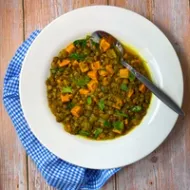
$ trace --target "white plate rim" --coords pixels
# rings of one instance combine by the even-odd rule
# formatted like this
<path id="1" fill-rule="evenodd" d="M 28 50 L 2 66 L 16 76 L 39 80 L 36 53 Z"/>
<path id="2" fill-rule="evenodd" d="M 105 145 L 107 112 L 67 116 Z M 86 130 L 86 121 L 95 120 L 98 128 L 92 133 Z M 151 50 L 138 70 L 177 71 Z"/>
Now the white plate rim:
<path id="1" fill-rule="evenodd" d="M 102 169 L 113 168 L 122 166 L 126 165 L 127 164 L 121 164 L 111 166 L 101 167 L 103 166 L 99 167 L 97 165 L 93 166 L 92 164 L 88 165 L 81 164 L 78 162 L 71 162 L 74 164 L 79 165 L 83 167 L 85 167 L 97 169 Z M 36 38 L 33 43 L 35 43 L 43 34 L 45 30 L 48 30 L 49 26 L 50 28 L 52 24 L 56 22 L 63 17 L 68 14 L 71 14 L 71 12 L 69 12 L 57 18 L 45 27 Z M 32 48 L 32 46 L 31 46 L 28 51 L 26 55 L 24 60 L 22 70 L 21 68 L 20 81 L 24 80 L 22 79 L 23 75 L 25 62 L 27 61 L 28 54 L 29 54 Z M 20 94 L 21 104 L 24 112 L 24 116 L 27 118 L 25 111 L 24 104 L 22 100 L 22 92 L 23 94 L 22 87 L 22 81 L 19 86 L 19 90 Z M 154 25 L 159 32 L 163 35 L 164 35 L 166 41 L 170 44 L 170 48 L 174 50 L 173 51 L 179 63 L 179 60 L 175 51 L 173 47 L 170 43 L 166 36 Z M 72 12 L 76 11 L 81 10 L 87 9 L 95 7 L 99 8 L 99 7 L 108 9 L 108 6 L 92 6 L 90 7 L 85 7 L 74 10 Z M 129 10 L 121 8 L 109 6 L 110 8 L 114 8 L 124 10 L 132 13 L 141 17 L 142 17 L 142 16 Z M 155 149 L 165 140 L 173 128 L 174 127 L 172 126 L 169 131 L 167 135 L 165 135 L 165 139 L 164 137 L 161 142 L 155 147 Z M 36 130 L 35 132 L 30 126 L 30 128 L 35 135 L 41 143 L 47 147 L 46 143 L 42 142 L 39 138 L 38 134 L 36 134 Z M 151 153 L 153 150 L 148 153 L 130 163 L 126 163 L 128 164 L 127 165 L 132 163 L 133 163 L 141 159 Z M 182 88 L 181 95 L 181 100 L 177 103 L 181 106 L 182 105 L 183 97 L 183 86 Z M 182 80 L 182 86 L 183 84 L 183 76 L 181 68 L 181 65 L 179 64 L 180 69 L 179 72 L 181 76 Z M 173 125 L 176 123 L 178 117 L 176 116 L 174 121 L 173 119 Z M 143 17 L 143 19 L 144 19 L 151 23 L 152 24 L 149 20 Z M 69 162 L 71 161 L 69 160 L 65 160 Z M 55 152 L 53 151 L 51 150 L 51 152 Z"/>

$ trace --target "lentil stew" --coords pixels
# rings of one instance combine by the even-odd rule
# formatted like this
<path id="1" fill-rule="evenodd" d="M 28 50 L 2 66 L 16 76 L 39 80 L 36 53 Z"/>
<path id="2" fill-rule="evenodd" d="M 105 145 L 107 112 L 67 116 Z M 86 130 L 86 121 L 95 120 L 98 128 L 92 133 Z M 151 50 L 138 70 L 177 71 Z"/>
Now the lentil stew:
<path id="1" fill-rule="evenodd" d="M 84 39 L 80 39 L 75 41 L 62 50 L 60 52 L 52 61 L 50 71 L 50 75 L 46 81 L 47 91 L 47 95 L 49 106 L 57 121 L 63 124 L 66 131 L 74 135 L 79 135 L 98 140 L 112 139 L 124 135 L 140 123 L 146 114 L 151 101 L 151 97 L 152 93 L 139 81 L 135 77 L 132 73 L 121 65 L 119 56 L 115 48 L 104 39 L 101 39 L 99 45 L 91 40 L 91 36 L 88 36 Z M 125 52 L 123 58 L 138 71 L 151 80 L 150 74 L 143 60 L 136 51 L 132 51 L 129 47 L 125 46 Z"/>

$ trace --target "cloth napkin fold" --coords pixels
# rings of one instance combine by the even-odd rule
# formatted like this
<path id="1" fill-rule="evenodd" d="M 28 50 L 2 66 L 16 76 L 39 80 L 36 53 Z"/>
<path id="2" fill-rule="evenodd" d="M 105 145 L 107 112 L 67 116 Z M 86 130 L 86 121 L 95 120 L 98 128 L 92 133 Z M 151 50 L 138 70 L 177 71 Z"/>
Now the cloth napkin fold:
<path id="1" fill-rule="evenodd" d="M 7 111 L 12 121 L 21 142 L 25 149 L 27 153 L 32 159 L 35 163 L 38 169 L 41 173 L 49 185 L 61 190 L 77 190 L 82 189 L 91 190 L 100 189 L 111 176 L 119 170 L 119 168 L 113 169 L 104 170 L 100 170 L 88 169 L 73 165 L 64 161 L 57 157 L 42 145 L 33 134 L 30 129 L 24 117 L 20 102 L 19 91 L 19 77 L 23 61 L 28 49 L 34 40 L 40 32 L 39 30 L 35 30 L 30 36 L 18 49 L 16 53 L 10 62 L 8 66 L 4 80 L 3 97 L 4 104 Z"/>

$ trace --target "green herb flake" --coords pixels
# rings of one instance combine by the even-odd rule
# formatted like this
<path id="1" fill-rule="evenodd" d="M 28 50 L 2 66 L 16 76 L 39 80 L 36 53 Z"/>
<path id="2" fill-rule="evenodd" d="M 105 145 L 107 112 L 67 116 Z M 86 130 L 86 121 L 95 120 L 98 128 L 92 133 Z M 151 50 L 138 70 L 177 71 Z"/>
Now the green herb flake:
<path id="1" fill-rule="evenodd" d="M 68 103 L 67 104 L 67 109 L 71 110 L 75 105 L 74 103 L 70 102 Z"/>
<path id="2" fill-rule="evenodd" d="M 97 128 L 94 132 L 94 137 L 97 138 L 103 131 L 103 129 L 101 128 Z"/>
<path id="3" fill-rule="evenodd" d="M 52 74 L 56 74 L 57 70 L 57 68 L 54 68 L 50 69 L 50 70 Z"/>
<path id="4" fill-rule="evenodd" d="M 121 90 L 126 91 L 128 90 L 128 88 L 126 84 L 124 83 L 122 83 L 120 87 Z"/>
<path id="5" fill-rule="evenodd" d="M 140 112 L 142 109 L 142 107 L 140 106 L 134 106 L 131 110 L 134 112 Z"/>
<path id="6" fill-rule="evenodd" d="M 86 47 L 87 41 L 86 39 L 80 39 L 75 41 L 74 40 L 74 45 L 77 46 L 78 45 L 82 47 Z"/>
<path id="7" fill-rule="evenodd" d="M 75 60 L 79 61 L 83 61 L 86 57 L 87 56 L 83 54 L 73 53 L 69 55 L 69 58 Z"/>
<path id="8" fill-rule="evenodd" d="M 72 93 L 72 88 L 68 86 L 67 87 L 63 87 L 62 89 L 62 93 Z"/>
<path id="9" fill-rule="evenodd" d="M 64 72 L 64 68 L 62 67 L 57 70 L 60 72 Z"/>
<path id="10" fill-rule="evenodd" d="M 124 129 L 124 125 L 123 122 L 119 121 L 115 121 L 117 122 L 113 122 L 114 129 L 119 130 L 120 131 Z"/>
<path id="11" fill-rule="evenodd" d="M 87 104 L 90 105 L 91 105 L 92 101 L 92 98 L 89 96 L 87 99 Z"/>
<path id="12" fill-rule="evenodd" d="M 105 107 L 104 100 L 102 99 L 98 102 L 98 107 L 101 108 L 99 109 L 103 111 Z"/>
<path id="13" fill-rule="evenodd" d="M 117 116 L 121 116 L 126 118 L 130 117 L 128 115 L 122 112 L 116 111 L 115 115 Z"/>
<path id="14" fill-rule="evenodd" d="M 80 77 L 79 79 L 75 79 L 74 82 L 77 86 L 82 87 L 83 87 L 88 84 L 88 83 L 90 80 L 91 79 L 87 76 L 83 76 L 85 77 Z"/>
<path id="15" fill-rule="evenodd" d="M 108 121 L 104 121 L 104 126 L 107 127 L 111 127 L 111 123 Z"/>
<path id="16" fill-rule="evenodd" d="M 89 136 L 91 134 L 89 132 L 82 130 L 80 130 L 79 133 L 80 135 L 85 136 Z"/>
<path id="17" fill-rule="evenodd" d="M 131 82 L 135 80 L 135 75 L 133 75 L 130 71 L 129 78 L 129 79 Z"/>

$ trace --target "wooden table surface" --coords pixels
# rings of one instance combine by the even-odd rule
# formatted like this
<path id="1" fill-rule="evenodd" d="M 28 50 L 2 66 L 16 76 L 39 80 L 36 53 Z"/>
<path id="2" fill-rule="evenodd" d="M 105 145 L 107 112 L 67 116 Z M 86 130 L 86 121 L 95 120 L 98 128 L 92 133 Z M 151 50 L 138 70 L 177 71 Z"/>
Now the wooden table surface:
<path id="1" fill-rule="evenodd" d="M 167 36 L 173 45 L 179 57 L 183 71 L 185 84 L 184 88 L 185 92 L 183 107 L 186 113 L 186 117 L 178 119 L 177 123 L 172 132 L 162 145 L 150 155 L 138 162 L 124 168 L 109 180 L 107 184 L 101 189 L 106 190 L 190 190 L 190 99 L 189 101 L 190 93 L 190 0 L 0 0 L 0 77 L 1 81 L 0 88 L 0 96 L 2 96 L 2 88 L 3 78 L 9 61 L 14 54 L 19 45 L 26 39 L 33 30 L 37 29 L 41 29 L 58 16 L 78 7 L 101 4 L 102 5 L 113 5 L 118 6 L 132 10 L 146 17 L 160 28 Z M 26 154 L 16 134 L 12 124 L 1 102 L 0 103 L 0 190 L 53 190 L 44 180 L 32 161 Z"/>

